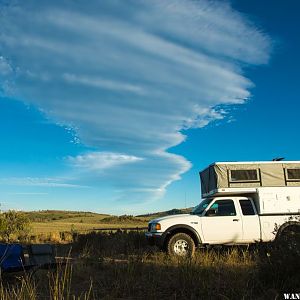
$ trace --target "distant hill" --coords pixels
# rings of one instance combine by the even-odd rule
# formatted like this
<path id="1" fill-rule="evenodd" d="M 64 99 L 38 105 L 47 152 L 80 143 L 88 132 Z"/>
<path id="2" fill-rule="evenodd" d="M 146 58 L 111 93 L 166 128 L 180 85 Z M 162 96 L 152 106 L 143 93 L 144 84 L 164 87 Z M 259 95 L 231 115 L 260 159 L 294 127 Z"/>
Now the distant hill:
<path id="1" fill-rule="evenodd" d="M 193 207 L 188 208 L 176 209 L 176 208 L 166 211 L 159 212 L 146 214 L 140 215 L 135 216 L 137 217 L 141 217 L 149 219 L 153 219 L 165 216 L 179 214 L 183 214 L 190 213 L 192 211 Z"/>
<path id="2" fill-rule="evenodd" d="M 110 215 L 106 214 L 100 214 L 91 212 L 75 211 L 53 210 L 42 210 L 38 211 L 34 211 L 26 212 L 25 213 L 32 223 L 33 222 L 42 222 L 61 221 L 70 219 L 85 218 L 97 218 L 101 219 Z"/>
<path id="3" fill-rule="evenodd" d="M 24 212 L 30 220 L 31 222 L 38 223 L 56 222 L 81 223 L 102 223 L 111 224 L 115 223 L 119 224 L 126 223 L 141 223 L 146 222 L 151 219 L 171 215 L 188 213 L 191 212 L 192 208 L 180 209 L 174 209 L 176 208 L 170 210 L 134 216 L 122 215 L 124 216 L 117 216 L 106 214 L 101 214 L 92 212 L 76 211 L 52 210 L 44 210 L 36 211 Z"/>

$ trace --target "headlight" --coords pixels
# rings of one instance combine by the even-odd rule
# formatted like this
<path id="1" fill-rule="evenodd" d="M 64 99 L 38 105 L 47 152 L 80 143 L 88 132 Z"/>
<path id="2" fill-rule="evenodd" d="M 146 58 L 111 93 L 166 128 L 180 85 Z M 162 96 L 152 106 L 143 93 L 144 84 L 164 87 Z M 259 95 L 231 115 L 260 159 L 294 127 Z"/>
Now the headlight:
<path id="1" fill-rule="evenodd" d="M 161 224 L 159 223 L 151 223 L 151 230 L 149 231 L 157 231 L 161 230 Z"/>

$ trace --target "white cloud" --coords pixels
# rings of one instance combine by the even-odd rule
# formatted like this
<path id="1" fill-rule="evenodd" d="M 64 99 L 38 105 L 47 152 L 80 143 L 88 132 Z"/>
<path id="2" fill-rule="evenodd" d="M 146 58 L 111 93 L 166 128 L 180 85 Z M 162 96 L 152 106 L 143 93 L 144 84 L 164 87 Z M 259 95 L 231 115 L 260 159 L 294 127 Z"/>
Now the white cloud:
<path id="1" fill-rule="evenodd" d="M 253 85 L 244 75 L 242 68 L 248 65 L 268 63 L 271 42 L 267 36 L 226 3 L 202 0 L 198 1 L 185 0 L 163 1 L 112 0 L 96 1 L 63 1 L 54 0 L 49 2 L 30 0 L 14 2 L 0 11 L 0 53 L 5 61 L 9 61 L 12 72 L 6 73 L 6 80 L 11 83 L 1 86 L 5 93 L 39 107 L 55 122 L 73 127 L 81 142 L 97 150 L 68 159 L 74 166 L 90 172 L 90 177 L 104 176 L 129 198 L 134 194 L 143 200 L 143 193 L 152 196 L 162 195 L 168 185 L 192 166 L 184 157 L 168 153 L 168 149 L 182 142 L 186 138 L 180 130 L 202 127 L 214 120 L 223 118 L 225 112 L 217 107 L 224 105 L 244 103 L 250 96 L 249 88 Z"/>
<path id="2" fill-rule="evenodd" d="M 102 171 L 106 169 L 126 164 L 128 164 L 143 160 L 142 158 L 119 153 L 103 152 L 91 152 L 83 155 L 79 155 L 75 157 L 69 157 L 68 160 L 74 167 L 83 169 L 89 171 Z"/>
<path id="3" fill-rule="evenodd" d="M 13 70 L 12 69 L 10 65 L 3 56 L 0 56 L 0 76 L 5 76 L 11 74 Z"/>
<path id="4" fill-rule="evenodd" d="M 63 77 L 67 82 L 75 84 L 80 84 L 92 87 L 97 87 L 100 89 L 105 89 L 115 91 L 119 91 L 130 92 L 139 94 L 143 94 L 143 89 L 140 87 L 135 85 L 119 82 L 108 80 L 102 79 L 104 78 L 95 77 L 79 76 L 67 73 L 63 75 Z"/>

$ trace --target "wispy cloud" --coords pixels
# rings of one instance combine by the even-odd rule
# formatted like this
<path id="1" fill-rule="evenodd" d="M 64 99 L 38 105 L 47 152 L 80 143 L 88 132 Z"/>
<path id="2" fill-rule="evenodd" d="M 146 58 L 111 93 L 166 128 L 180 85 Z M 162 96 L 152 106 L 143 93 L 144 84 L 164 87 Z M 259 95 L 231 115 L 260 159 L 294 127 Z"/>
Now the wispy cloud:
<path id="1" fill-rule="evenodd" d="M 269 38 L 259 29 L 242 15 L 232 9 L 228 3 L 209 1 L 174 0 L 132 1 L 117 0 L 91 1 L 53 1 L 47 2 L 30 0 L 26 1 L 15 1 L 1 10 L 0 27 L 0 53 L 6 69 L 5 79 L 11 83 L 1 87 L 5 92 L 40 108 L 53 120 L 73 127 L 82 142 L 96 150 L 68 159 L 73 166 L 101 177 L 106 176 L 128 199 L 134 194 L 141 199 L 153 196 L 161 196 L 168 185 L 192 166 L 184 157 L 168 153 L 168 149 L 184 141 L 185 137 L 180 130 L 193 127 L 200 128 L 214 120 L 224 118 L 224 111 L 216 108 L 221 105 L 242 104 L 250 97 L 249 88 L 253 85 L 244 75 L 242 67 L 268 63 L 270 48 Z"/>
<path id="2" fill-rule="evenodd" d="M 8 193 L 8 195 L 24 196 L 36 196 L 47 195 L 48 193 L 30 192 L 20 192 L 16 193 Z"/>
<path id="3" fill-rule="evenodd" d="M 65 180 L 64 179 L 54 178 L 44 178 L 24 177 L 10 177 L 8 178 L 0 178 L 0 185 L 24 186 L 43 187 L 50 187 L 71 188 L 83 188 L 87 186 L 85 186 L 79 185 L 65 182 Z"/>

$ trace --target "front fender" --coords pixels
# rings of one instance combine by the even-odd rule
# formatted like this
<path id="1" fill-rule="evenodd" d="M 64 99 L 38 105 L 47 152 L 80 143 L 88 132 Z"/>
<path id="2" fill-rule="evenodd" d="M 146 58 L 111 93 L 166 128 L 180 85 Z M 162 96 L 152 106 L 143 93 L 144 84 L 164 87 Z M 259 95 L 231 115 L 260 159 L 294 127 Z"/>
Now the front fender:
<path id="1" fill-rule="evenodd" d="M 161 237 L 162 239 L 162 244 L 165 249 L 165 247 L 167 242 L 170 236 L 174 235 L 173 234 L 181 232 L 189 234 L 193 239 L 195 243 L 196 247 L 197 246 L 202 243 L 201 237 L 195 228 L 185 224 L 177 224 L 170 227 L 166 230 L 165 231 Z"/>

